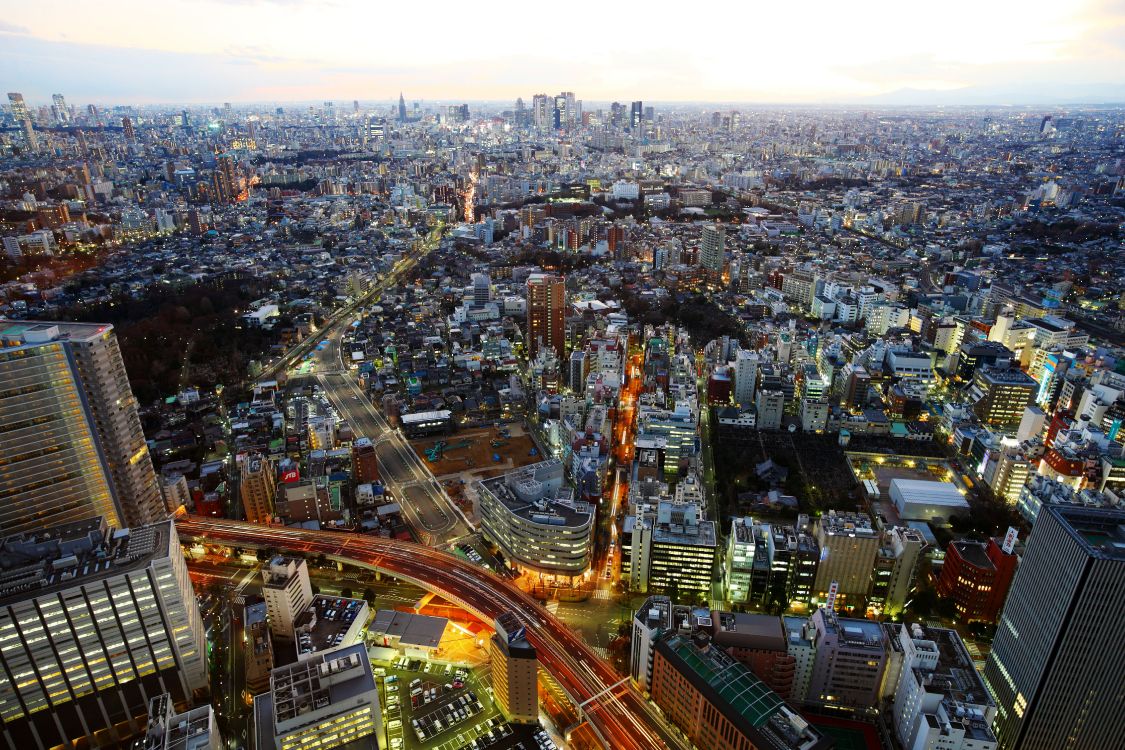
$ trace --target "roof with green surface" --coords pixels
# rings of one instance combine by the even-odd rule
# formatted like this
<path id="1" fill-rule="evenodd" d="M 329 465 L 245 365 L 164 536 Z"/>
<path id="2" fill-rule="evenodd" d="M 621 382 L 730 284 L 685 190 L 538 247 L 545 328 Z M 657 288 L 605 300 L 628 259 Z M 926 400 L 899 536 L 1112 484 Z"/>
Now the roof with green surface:
<path id="1" fill-rule="evenodd" d="M 676 657 L 714 691 L 720 701 L 755 727 L 762 727 L 783 704 L 783 700 L 751 672 L 748 668 L 717 648 L 710 646 L 704 649 L 697 648 L 688 637 L 675 636 L 667 639 L 667 644 Z"/>

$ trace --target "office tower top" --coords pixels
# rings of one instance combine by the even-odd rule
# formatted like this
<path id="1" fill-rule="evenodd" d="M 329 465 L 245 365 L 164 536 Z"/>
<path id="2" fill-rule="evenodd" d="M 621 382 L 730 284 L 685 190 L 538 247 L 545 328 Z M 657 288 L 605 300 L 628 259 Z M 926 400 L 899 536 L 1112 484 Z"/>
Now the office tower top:
<path id="1" fill-rule="evenodd" d="M 510 721 L 524 723 L 536 723 L 538 718 L 537 670 L 538 664 L 536 650 L 527 642 L 525 630 L 511 613 L 505 613 L 495 620 L 495 632 L 490 641 L 490 663 L 493 691 L 498 707 Z"/>
<path id="2" fill-rule="evenodd" d="M 398 118 L 399 122 L 406 122 L 408 118 L 406 106 L 403 94 L 400 91 L 400 95 L 398 105 Z"/>
<path id="3" fill-rule="evenodd" d="M 565 356 L 565 281 L 562 277 L 545 274 L 532 274 L 526 282 L 527 302 L 527 330 L 528 360 L 534 360 L 542 348 L 552 348 L 560 362 Z"/>
<path id="4" fill-rule="evenodd" d="M 30 748 L 67 746 L 116 747 L 142 729 L 147 697 L 170 691 L 175 703 L 188 703 L 201 696 L 208 684 L 205 632 L 175 527 L 171 521 L 116 531 L 98 517 L 0 539 L 0 567 L 6 572 L 0 586 L 0 712 L 9 746 Z"/>
<path id="5" fill-rule="evenodd" d="M 0 533 L 5 534 L 42 528 L 64 522 L 105 515 L 113 525 L 133 526 L 157 521 L 167 516 L 113 327 L 107 324 L 10 321 L 0 318 L 0 451 L 6 460 L 0 467 Z"/>
<path id="6" fill-rule="evenodd" d="M 1006 750 L 1092 749 L 1118 746 L 1125 733 L 1125 712 L 1120 705 L 1125 688 L 1125 651 L 1120 647 L 1121 629 L 1125 616 L 1125 511 L 1076 507 L 1045 506 L 1039 515 L 1000 618 L 984 677 L 998 705 L 994 727 L 1000 747 Z"/>

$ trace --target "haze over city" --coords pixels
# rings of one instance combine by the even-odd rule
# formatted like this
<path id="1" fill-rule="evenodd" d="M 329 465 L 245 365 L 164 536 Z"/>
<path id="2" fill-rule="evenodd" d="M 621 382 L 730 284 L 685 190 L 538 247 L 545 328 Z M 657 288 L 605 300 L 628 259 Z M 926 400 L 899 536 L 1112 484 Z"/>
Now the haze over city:
<path id="1" fill-rule="evenodd" d="M 871 0 L 855 2 L 749 3 L 639 7 L 631 3 L 575 2 L 562 7 L 504 0 L 473 5 L 445 0 L 421 4 L 364 2 L 360 0 L 201 0 L 19 3 L 0 2 L 0 59 L 6 80 L 19 81 L 26 97 L 42 97 L 60 89 L 91 100 L 128 100 L 133 102 L 310 101 L 333 98 L 391 100 L 401 88 L 417 99 L 511 100 L 531 87 L 581 90 L 588 101 L 611 101 L 627 91 L 646 100 L 787 103 L 1012 104 L 1125 100 L 1125 5 L 1120 0 L 1030 1 L 1018 3 L 960 0 L 934 4 Z"/>

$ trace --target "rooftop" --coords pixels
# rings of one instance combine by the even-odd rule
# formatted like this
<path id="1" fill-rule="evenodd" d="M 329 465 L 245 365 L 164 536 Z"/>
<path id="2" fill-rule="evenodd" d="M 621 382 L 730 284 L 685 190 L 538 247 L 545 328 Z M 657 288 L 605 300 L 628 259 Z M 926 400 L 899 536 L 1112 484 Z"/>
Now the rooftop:
<path id="1" fill-rule="evenodd" d="M 564 466 L 559 459 L 551 459 L 523 467 L 500 476 L 480 481 L 481 487 L 502 503 L 509 512 L 538 524 L 565 527 L 584 527 L 590 524 L 595 511 L 588 503 L 575 500 L 571 489 L 564 484 Z"/>
<path id="2" fill-rule="evenodd" d="M 330 650 L 341 645 L 350 630 L 361 628 L 366 621 L 368 606 L 364 600 L 320 595 L 315 595 L 306 610 L 298 614 L 294 622 L 295 638 L 299 658 L 303 658 L 307 655 Z"/>
<path id="3" fill-rule="evenodd" d="M 384 635 L 398 638 L 401 644 L 433 649 L 437 648 L 448 625 L 448 619 L 389 610 L 378 610 L 369 628 L 369 632 L 374 635 Z"/>
<path id="4" fill-rule="evenodd" d="M 113 326 L 109 324 L 45 321 L 18 321 L 0 318 L 0 349 L 5 348 L 41 344 L 46 342 L 67 340 L 76 341 L 91 341 L 113 330 Z"/>
<path id="5" fill-rule="evenodd" d="M 375 689 L 374 677 L 363 643 L 318 655 L 304 661 L 275 669 L 271 676 L 271 694 L 276 731 L 287 731 L 285 725 L 312 711 L 347 702 L 351 708 L 351 700 Z"/>
<path id="6" fill-rule="evenodd" d="M 167 555 L 171 533 L 170 521 L 129 529 L 112 530 L 101 516 L 56 526 L 49 529 L 12 535 L 0 541 L 0 604 L 46 594 L 146 567 L 154 557 Z"/>

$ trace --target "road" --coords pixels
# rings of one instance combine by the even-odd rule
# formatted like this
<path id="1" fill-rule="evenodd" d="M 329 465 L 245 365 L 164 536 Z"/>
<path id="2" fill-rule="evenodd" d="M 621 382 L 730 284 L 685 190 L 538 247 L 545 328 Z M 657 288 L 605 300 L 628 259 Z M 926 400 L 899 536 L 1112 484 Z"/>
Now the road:
<path id="1" fill-rule="evenodd" d="M 513 584 L 451 554 L 414 543 L 368 536 L 262 526 L 224 519 L 213 519 L 186 515 L 177 518 L 177 528 L 183 541 L 246 547 L 282 548 L 287 551 L 318 555 L 363 568 L 374 569 L 407 580 L 449 600 L 488 623 L 504 612 L 512 612 L 524 626 L 541 664 L 574 700 L 583 705 L 584 717 L 606 747 L 615 750 L 686 750 L 690 746 L 679 732 L 665 722 L 657 710 L 620 676 L 562 621 L 543 610 L 534 599 Z"/>
<path id="2" fill-rule="evenodd" d="M 357 435 L 370 438 L 375 444 L 382 479 L 393 491 L 402 508 L 407 520 L 423 542 L 434 545 L 446 544 L 472 532 L 429 469 L 401 436 L 374 407 L 350 375 L 340 370 L 339 341 L 342 330 L 336 330 L 328 336 L 328 345 L 318 353 L 318 382 L 333 405 Z"/>
<path id="3" fill-rule="evenodd" d="M 384 278 L 355 300 L 331 315 L 319 331 L 314 332 L 293 347 L 278 360 L 266 366 L 258 376 L 258 380 L 268 380 L 289 369 L 308 353 L 313 350 L 318 342 L 324 338 L 327 332 L 341 329 L 349 323 L 359 309 L 368 304 L 390 287 L 397 285 L 402 276 L 411 270 L 421 259 L 440 246 L 444 231 L 444 224 L 440 224 L 433 229 L 415 252 L 401 260 Z"/>

